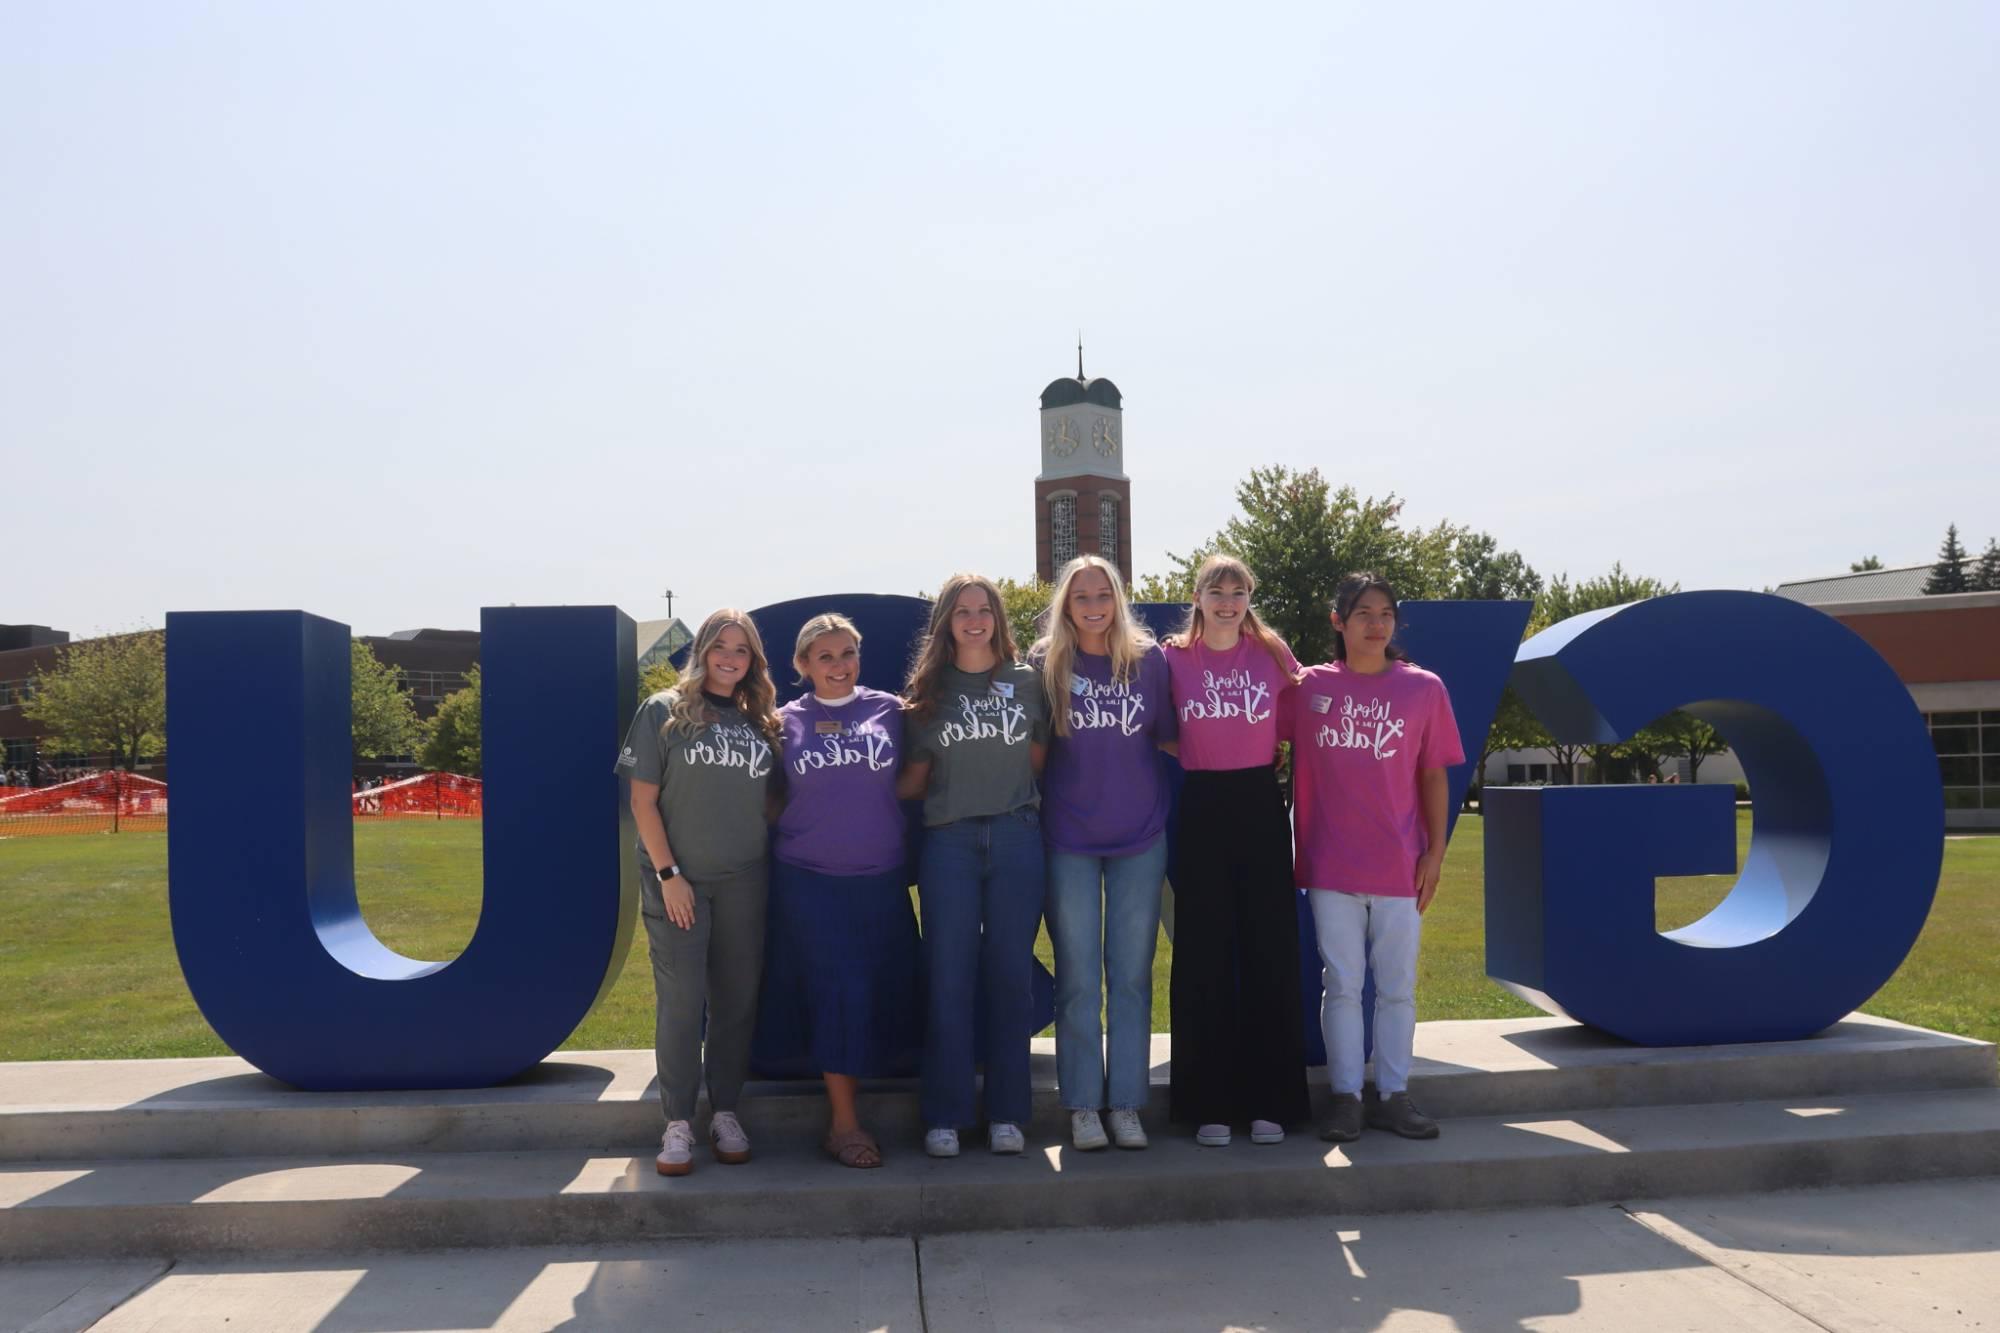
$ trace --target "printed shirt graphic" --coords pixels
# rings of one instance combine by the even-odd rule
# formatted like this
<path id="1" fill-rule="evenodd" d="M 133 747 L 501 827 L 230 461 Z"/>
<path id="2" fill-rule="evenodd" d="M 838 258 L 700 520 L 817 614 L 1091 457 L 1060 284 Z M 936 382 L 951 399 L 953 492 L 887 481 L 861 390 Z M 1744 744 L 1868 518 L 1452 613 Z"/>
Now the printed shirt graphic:
<path id="1" fill-rule="evenodd" d="M 775 855 L 786 863 L 822 874 L 845 876 L 875 875 L 903 865 L 905 821 L 894 790 L 903 742 L 902 704 L 897 696 L 864 687 L 843 705 L 828 705 L 809 694 L 780 709 L 783 775 L 787 793 L 785 808 L 778 822 Z"/>
<path id="2" fill-rule="evenodd" d="M 1373 895 L 1415 897 L 1415 866 L 1429 845 L 1419 799 L 1419 772 L 1465 762 L 1447 690 L 1435 674 L 1399 661 L 1376 675 L 1358 673 L 1337 662 L 1308 669 L 1281 709 L 1282 731 L 1293 744 L 1295 875 L 1298 886 Z"/>
<path id="3" fill-rule="evenodd" d="M 911 760 L 932 763 L 923 810 L 926 826 L 936 827 L 969 817 L 1003 814 L 1038 802 L 1030 745 L 1047 740 L 1048 706 L 1038 671 L 1025 663 L 1013 661 L 986 673 L 967 673 L 948 666 L 942 673 L 937 707 L 926 721 L 910 723 Z"/>
<path id="4" fill-rule="evenodd" d="M 691 881 L 744 869 L 763 859 L 767 849 L 766 792 L 778 759 L 767 739 L 734 707 L 715 708 L 717 720 L 693 734 L 663 734 L 674 694 L 673 690 L 649 697 L 638 710 L 614 768 L 622 776 L 660 785 L 658 805 L 676 861 Z M 648 855 L 640 842 L 639 855 Z"/>
<path id="5" fill-rule="evenodd" d="M 1281 697 L 1290 686 L 1287 671 L 1295 674 L 1298 666 L 1287 647 L 1284 654 L 1288 667 L 1282 671 L 1264 646 L 1244 634 L 1233 649 L 1218 653 L 1196 641 L 1186 648 L 1168 647 L 1163 650 L 1170 671 L 1179 730 L 1179 759 L 1186 770 L 1224 770 L 1248 768 L 1274 763 L 1278 743 L 1277 716 Z"/>
<path id="6" fill-rule="evenodd" d="M 1171 798 L 1158 742 L 1178 735 L 1168 668 L 1157 648 L 1142 655 L 1130 682 L 1115 683 L 1109 656 L 1077 653 L 1067 696 L 1069 735 L 1052 735 L 1043 781 L 1042 812 L 1047 843 L 1058 850 L 1088 856 L 1130 856 L 1146 849 L 1164 830 Z"/>

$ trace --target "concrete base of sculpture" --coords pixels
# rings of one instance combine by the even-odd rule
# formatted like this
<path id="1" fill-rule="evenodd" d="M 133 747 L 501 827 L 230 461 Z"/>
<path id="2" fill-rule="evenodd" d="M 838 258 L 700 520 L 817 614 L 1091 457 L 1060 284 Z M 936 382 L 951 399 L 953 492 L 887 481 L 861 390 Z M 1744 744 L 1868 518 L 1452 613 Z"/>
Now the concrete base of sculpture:
<path id="1" fill-rule="evenodd" d="M 1555 1019 L 1420 1024 L 1412 1087 L 1421 1105 L 1446 1121 L 1442 1140 L 1413 1144 L 1374 1132 L 1344 1149 L 1329 1148 L 1304 1128 L 1281 1146 L 1204 1149 L 1164 1120 L 1170 1038 L 1156 1037 L 1150 1151 L 1074 1153 L 1055 1094 L 1050 1043 L 1037 1042 L 1037 1115 L 1024 1158 L 993 1159 L 973 1134 L 961 1159 L 936 1163 L 921 1155 L 913 1085 L 878 1085 L 865 1111 L 889 1158 L 882 1171 L 845 1171 L 817 1153 L 824 1103 L 814 1085 L 759 1085 L 742 1109 L 759 1154 L 747 1167 L 722 1168 L 700 1151 L 693 1176 L 667 1181 L 650 1162 L 660 1127 L 650 1052 L 570 1053 L 501 1089 L 319 1095 L 290 1090 L 234 1059 L 0 1064 L 0 1260 L 305 1250 L 606 1243 L 668 1237 L 889 1235 L 1547 1204 L 2000 1173 L 2000 1097 L 1994 1046 L 1858 1015 L 1813 1039 L 1758 1045 L 1644 1050 Z"/>

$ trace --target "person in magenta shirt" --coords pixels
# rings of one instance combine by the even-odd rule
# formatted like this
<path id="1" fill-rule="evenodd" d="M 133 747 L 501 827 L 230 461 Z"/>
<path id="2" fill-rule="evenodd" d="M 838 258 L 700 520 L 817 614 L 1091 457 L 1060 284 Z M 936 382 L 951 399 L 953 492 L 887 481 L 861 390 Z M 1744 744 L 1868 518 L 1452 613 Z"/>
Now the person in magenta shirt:
<path id="1" fill-rule="evenodd" d="M 1437 892 L 1448 827 L 1448 766 L 1465 761 L 1447 690 L 1437 676 L 1407 661 L 1393 639 L 1398 619 L 1392 586 L 1372 573 L 1355 573 L 1339 584 L 1332 612 L 1335 661 L 1306 670 L 1280 707 L 1281 732 L 1292 743 L 1297 885 L 1309 891 L 1325 984 L 1321 1015 L 1333 1099 L 1321 1138 L 1340 1143 L 1358 1138 L 1364 1124 L 1411 1138 L 1436 1138 L 1439 1127 L 1413 1105 L 1407 1089 L 1415 1026 L 1414 994 L 1421 919 Z M 1375 976 L 1374 1049 L 1376 1096 L 1363 1107 L 1362 987 L 1371 965 Z"/>
<path id="2" fill-rule="evenodd" d="M 1232 557 L 1215 554 L 1198 569 L 1188 623 L 1165 647 L 1178 728 L 1178 754 L 1186 773 L 1175 830 L 1174 953 L 1170 998 L 1173 1044 L 1170 1112 L 1173 1120 L 1196 1125 L 1197 1143 L 1221 1147 L 1231 1142 L 1232 1126 L 1248 1120 L 1253 1144 L 1282 1142 L 1286 1125 L 1307 1117 L 1298 951 L 1297 899 L 1292 876 L 1291 835 L 1276 771 L 1279 709 L 1298 669 L 1289 647 L 1258 618 L 1250 600 L 1256 583 L 1248 567 Z"/>

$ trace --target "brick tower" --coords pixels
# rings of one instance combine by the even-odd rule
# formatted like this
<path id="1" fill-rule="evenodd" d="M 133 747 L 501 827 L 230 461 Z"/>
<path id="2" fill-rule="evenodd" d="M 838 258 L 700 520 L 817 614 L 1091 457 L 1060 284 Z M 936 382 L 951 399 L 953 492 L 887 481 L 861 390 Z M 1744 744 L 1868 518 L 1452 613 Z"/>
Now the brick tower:
<path id="1" fill-rule="evenodd" d="M 1087 378 L 1083 373 L 1082 350 L 1079 343 L 1077 376 L 1055 379 L 1040 393 L 1041 469 L 1035 483 L 1036 570 L 1042 580 L 1051 581 L 1070 560 L 1083 553 L 1100 554 L 1116 565 L 1129 588 L 1132 581 L 1130 484 L 1123 468 L 1122 398 L 1117 386 L 1107 378 Z"/>

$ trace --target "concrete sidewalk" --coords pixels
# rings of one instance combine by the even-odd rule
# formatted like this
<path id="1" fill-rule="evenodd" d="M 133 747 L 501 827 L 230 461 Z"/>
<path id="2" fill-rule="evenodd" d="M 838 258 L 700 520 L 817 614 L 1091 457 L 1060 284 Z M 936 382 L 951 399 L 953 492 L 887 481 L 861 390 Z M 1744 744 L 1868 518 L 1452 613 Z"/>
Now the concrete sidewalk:
<path id="1" fill-rule="evenodd" d="M 1504 1330 L 1909 1330 L 2000 1329 L 2000 1180 L 1986 1180 L 1542 1209 L 1267 1221 L 1110 1231 L 998 1232 L 927 1238 L 669 1242 L 641 1247 L 338 1254 L 217 1261 L 16 1264 L 0 1268 L 0 1330 L 252 1330 L 256 1333 L 548 1329 L 1016 1330 Z"/>

